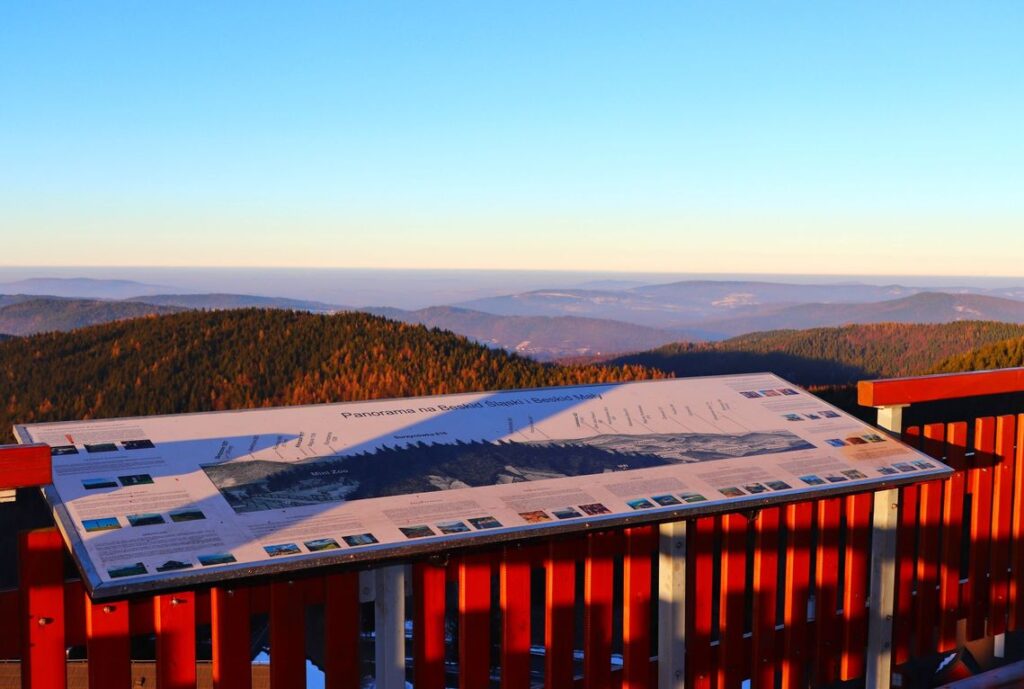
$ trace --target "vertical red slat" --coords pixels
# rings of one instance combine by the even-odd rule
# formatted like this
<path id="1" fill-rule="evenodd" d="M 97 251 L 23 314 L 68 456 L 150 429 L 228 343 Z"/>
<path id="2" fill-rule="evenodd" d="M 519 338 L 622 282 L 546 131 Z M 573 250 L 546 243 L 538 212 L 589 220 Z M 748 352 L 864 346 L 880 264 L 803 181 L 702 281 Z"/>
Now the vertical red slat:
<path id="1" fill-rule="evenodd" d="M 810 553 L 813 506 L 809 501 L 785 506 L 785 520 L 787 533 L 784 596 L 784 642 L 785 650 L 781 668 L 781 689 L 797 689 L 804 686 L 805 668 L 808 659 L 807 642 L 807 613 L 811 564 Z"/>
<path id="2" fill-rule="evenodd" d="M 867 627 L 866 600 L 870 554 L 869 550 L 871 518 L 873 495 L 869 493 L 845 496 L 845 504 L 847 523 L 843 601 L 843 640 L 840 679 L 845 681 L 859 677 L 863 674 L 867 639 Z"/>
<path id="3" fill-rule="evenodd" d="M 251 641 L 249 591 L 246 587 L 230 588 L 222 586 L 212 587 L 210 594 L 212 657 L 212 679 L 214 689 L 251 689 Z"/>
<path id="4" fill-rule="evenodd" d="M 282 688 L 287 689 L 304 687 L 306 682 L 305 669 L 305 602 L 302 595 L 302 587 L 294 581 L 273 582 L 270 587 L 270 613 L 269 617 L 270 637 L 270 673 L 271 683 L 274 689 Z"/>
<path id="5" fill-rule="evenodd" d="M 19 535 L 19 548 L 20 616 L 22 641 L 21 668 L 23 689 L 61 689 L 66 686 L 63 569 L 63 540 L 55 527 L 24 532 Z"/>
<path id="6" fill-rule="evenodd" d="M 1009 415 L 997 418 L 995 453 L 996 464 L 993 470 L 993 494 L 991 528 L 990 599 L 989 636 L 1007 632 L 1006 619 L 1008 602 L 1012 500 L 1012 484 L 1014 472 L 1013 459 L 1015 432 L 1015 416 Z"/>
<path id="7" fill-rule="evenodd" d="M 744 514 L 733 513 L 722 516 L 722 548 L 719 605 L 719 652 L 721 660 L 717 674 L 719 689 L 737 687 L 745 675 L 745 659 L 749 659 L 743 652 L 742 647 L 745 629 L 746 543 L 748 520 Z"/>
<path id="8" fill-rule="evenodd" d="M 499 570 L 500 602 L 502 614 L 501 689 L 529 689 L 530 684 L 531 606 L 531 564 L 528 551 L 510 547 L 505 549 Z"/>
<path id="9" fill-rule="evenodd" d="M 615 540 L 615 534 L 606 531 L 588 534 L 584 584 L 584 689 L 611 689 L 611 662 L 614 562 L 613 557 Z"/>
<path id="10" fill-rule="evenodd" d="M 154 628 L 156 636 L 156 664 L 157 684 L 160 689 L 193 689 L 196 685 L 196 634 L 195 625 L 196 609 L 195 594 L 191 591 L 153 596 L 154 616 Z"/>
<path id="11" fill-rule="evenodd" d="M 910 485 L 900 489 L 900 497 L 897 532 L 897 578 L 893 628 L 893 663 L 897 666 L 907 662 L 911 656 L 911 639 L 914 628 L 914 592 L 916 569 L 917 530 L 920 489 L 918 485 Z M 903 440 L 914 447 L 920 443 L 920 427 L 909 427 L 903 431 Z"/>
<path id="12" fill-rule="evenodd" d="M 424 689 L 444 689 L 445 673 L 445 604 L 446 572 L 444 567 L 422 561 L 413 566 L 413 596 L 414 602 L 413 625 L 414 657 L 413 665 L 415 679 L 414 686 Z"/>
<path id="13" fill-rule="evenodd" d="M 920 484 L 919 527 L 917 565 L 917 595 L 915 615 L 915 649 L 918 657 L 924 657 L 936 651 L 934 630 L 937 624 L 939 605 L 939 571 L 940 531 L 943 488 L 943 481 L 931 481 Z M 945 453 L 945 424 L 930 424 L 924 427 L 925 440 L 922 448 L 928 455 L 941 460 Z"/>
<path id="14" fill-rule="evenodd" d="M 20 606 L 20 590 L 0 591 L 0 631 L 0 659 L 7 660 L 21 657 L 21 635 L 22 630 L 21 617 L 19 612 Z"/>
<path id="15" fill-rule="evenodd" d="M 629 528 L 625 534 L 626 543 L 623 564 L 623 660 L 622 689 L 645 689 L 650 686 L 651 672 L 650 662 L 652 645 L 651 630 L 651 616 L 652 594 L 651 588 L 652 558 L 657 546 L 657 529 L 651 526 Z"/>
<path id="16" fill-rule="evenodd" d="M 969 560 L 967 614 L 967 641 L 982 638 L 985 634 L 985 625 L 989 609 L 989 591 L 988 570 L 990 563 L 990 538 L 992 507 L 992 464 L 995 441 L 995 418 L 988 417 L 976 419 L 974 464 L 969 474 L 969 489 L 972 496 L 970 529 L 971 547 Z"/>
<path id="17" fill-rule="evenodd" d="M 545 661 L 545 686 L 549 689 L 558 689 L 569 686 L 573 678 L 573 654 L 575 622 L 574 617 L 575 593 L 575 562 L 570 553 L 573 549 L 572 545 L 562 542 L 552 542 L 549 546 L 545 564 L 546 576 Z"/>
<path id="18" fill-rule="evenodd" d="M 473 555 L 461 558 L 458 565 L 459 607 L 459 686 L 463 689 L 488 686 L 490 674 L 490 653 L 491 649 L 490 632 L 491 574 L 490 560 L 487 556 Z"/>
<path id="19" fill-rule="evenodd" d="M 777 662 L 776 653 L 776 620 L 778 589 L 779 529 L 780 507 L 769 507 L 761 510 L 757 517 L 755 525 L 756 531 L 753 570 L 754 597 L 753 602 L 752 656 L 753 666 L 751 675 L 752 689 L 774 689 Z"/>
<path id="20" fill-rule="evenodd" d="M 359 578 L 357 572 L 347 572 L 341 574 L 326 576 L 325 581 L 325 638 L 324 642 L 325 658 L 325 689 L 358 689 L 361 685 L 359 644 L 360 626 Z"/>
<path id="21" fill-rule="evenodd" d="M 88 600 L 88 595 L 81 581 L 64 581 L 64 623 L 65 645 L 70 646 L 87 644 L 86 604 Z"/>
<path id="22" fill-rule="evenodd" d="M 839 605 L 838 579 L 840 560 L 839 553 L 842 498 L 827 498 L 816 502 L 816 512 L 818 531 L 818 543 L 816 555 L 816 590 L 815 611 L 816 651 L 814 656 L 816 683 L 823 684 L 834 682 L 838 676 L 838 663 L 841 640 L 841 626 L 837 617 Z"/>
<path id="23" fill-rule="evenodd" d="M 687 675 L 686 686 L 698 689 L 711 689 L 714 672 L 714 656 L 711 644 L 713 602 L 710 594 L 714 585 L 714 555 L 717 521 L 715 517 L 703 517 L 689 523 L 687 533 L 694 535 L 687 542 L 686 615 L 687 614 L 685 667 Z"/>
<path id="24" fill-rule="evenodd" d="M 1009 598 L 1009 629 L 1016 631 L 1024 627 L 1024 413 L 1018 416 L 1013 488 L 1014 492 L 1012 519 L 1012 575 L 1010 579 Z"/>
<path id="25" fill-rule="evenodd" d="M 130 652 L 129 605 L 127 601 L 95 603 L 85 596 L 84 605 L 86 616 L 86 626 L 89 686 L 98 689 L 129 689 L 132 685 Z"/>
<path id="26" fill-rule="evenodd" d="M 939 627 L 938 651 L 943 652 L 955 650 L 957 643 L 957 624 L 960 617 L 960 575 L 962 548 L 962 533 L 965 480 L 965 461 L 967 438 L 967 424 L 963 422 L 949 424 L 947 431 L 947 450 L 946 461 L 956 472 L 943 483 L 943 533 L 941 553 L 939 604 L 941 612 Z"/>

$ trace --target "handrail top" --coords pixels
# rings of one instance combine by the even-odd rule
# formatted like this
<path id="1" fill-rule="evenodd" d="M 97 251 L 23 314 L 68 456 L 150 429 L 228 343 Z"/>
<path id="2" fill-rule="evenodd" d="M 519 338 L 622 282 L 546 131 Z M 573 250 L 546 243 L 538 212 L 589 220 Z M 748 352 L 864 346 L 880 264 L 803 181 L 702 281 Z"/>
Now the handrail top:
<path id="1" fill-rule="evenodd" d="M 871 380 L 858 382 L 858 403 L 863 406 L 875 407 L 900 406 L 917 403 L 1018 392 L 1024 392 L 1024 367 L 1001 369 Z"/>
<path id="2" fill-rule="evenodd" d="M 49 485 L 52 481 L 52 461 L 50 447 L 45 444 L 37 443 L 24 445 L 0 445 L 0 491 Z"/>

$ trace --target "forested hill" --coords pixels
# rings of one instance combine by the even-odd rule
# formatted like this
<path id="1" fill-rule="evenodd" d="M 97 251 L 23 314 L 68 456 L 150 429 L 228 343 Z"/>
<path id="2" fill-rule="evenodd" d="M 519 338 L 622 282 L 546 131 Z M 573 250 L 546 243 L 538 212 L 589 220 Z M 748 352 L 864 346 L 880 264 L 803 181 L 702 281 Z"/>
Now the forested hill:
<path id="1" fill-rule="evenodd" d="M 0 409 L 0 442 L 12 442 L 11 426 L 17 423 L 298 404 L 536 386 L 604 382 L 664 376 L 641 366 L 549 366 L 479 345 L 450 333 L 360 313 L 325 315 L 276 310 L 248 310 L 191 312 L 111 323 L 65 333 L 49 333 L 0 342 L 0 375 L 3 405 Z"/>
<path id="2" fill-rule="evenodd" d="M 931 372 L 936 373 L 948 373 L 1024 366 L 1024 338 L 1019 336 L 1014 338 L 987 345 L 966 353 L 950 357 L 938 363 Z"/>
<path id="3" fill-rule="evenodd" d="M 867 378 L 917 375 L 929 372 L 940 362 L 950 357 L 972 351 L 979 346 L 1024 336 L 1024 325 L 982 321 L 961 321 L 947 324 L 911 324 L 889 323 L 755 333 L 716 343 L 677 343 L 649 351 L 614 359 L 611 363 L 649 366 L 685 376 L 771 371 L 801 385 L 843 385 Z"/>

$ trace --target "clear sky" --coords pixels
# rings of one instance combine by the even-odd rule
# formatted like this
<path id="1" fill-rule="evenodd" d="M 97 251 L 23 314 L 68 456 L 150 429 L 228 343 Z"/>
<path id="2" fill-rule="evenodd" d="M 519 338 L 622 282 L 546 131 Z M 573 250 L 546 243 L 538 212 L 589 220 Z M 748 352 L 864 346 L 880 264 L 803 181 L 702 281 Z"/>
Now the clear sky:
<path id="1" fill-rule="evenodd" d="M 129 2 L 8 2 L 0 5 L 0 265 L 252 265 L 799 273 L 1024 275 L 1024 2 L 532 2 L 335 2 L 324 3 Z"/>

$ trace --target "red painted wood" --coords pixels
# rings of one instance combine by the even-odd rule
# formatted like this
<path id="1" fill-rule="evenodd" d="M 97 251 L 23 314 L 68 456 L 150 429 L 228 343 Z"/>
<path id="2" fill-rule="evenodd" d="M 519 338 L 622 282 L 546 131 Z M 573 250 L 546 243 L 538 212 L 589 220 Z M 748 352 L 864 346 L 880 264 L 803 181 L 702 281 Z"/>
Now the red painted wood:
<path id="1" fill-rule="evenodd" d="M 132 686 L 129 620 L 129 604 L 125 601 L 94 603 L 86 597 L 82 601 L 86 616 L 88 674 L 90 687 L 108 689 L 128 689 Z"/>
<path id="2" fill-rule="evenodd" d="M 967 442 L 967 424 L 963 422 L 949 424 L 947 431 L 947 451 L 946 462 L 957 471 L 943 483 L 943 523 L 939 578 L 940 584 L 939 597 L 940 617 L 937 650 L 943 652 L 954 650 L 957 644 L 957 622 L 961 618 L 960 599 L 960 570 L 961 564 L 963 511 L 966 476 L 964 468 Z"/>
<path id="3" fill-rule="evenodd" d="M 1012 515 L 1011 536 L 1012 540 L 1011 563 L 1012 572 L 1009 589 L 1009 628 L 1015 631 L 1024 628 L 1024 414 L 1018 416 L 1015 464 L 1013 485 L 1014 497 Z"/>
<path id="4" fill-rule="evenodd" d="M 611 689 L 611 668 L 614 562 L 615 547 L 622 544 L 613 532 L 596 532 L 588 535 L 584 582 L 584 688 L 589 689 Z"/>
<path id="5" fill-rule="evenodd" d="M 530 553 L 520 548 L 507 547 L 504 552 L 499 571 L 500 602 L 502 614 L 501 689 L 529 689 L 530 683 L 531 607 L 531 568 Z"/>
<path id="6" fill-rule="evenodd" d="M 305 687 L 305 604 L 301 585 L 290 581 L 281 581 L 270 584 L 270 613 L 269 617 L 270 637 L 270 673 L 271 683 L 274 688 L 295 689 Z"/>
<path id="7" fill-rule="evenodd" d="M 816 651 L 814 655 L 814 672 L 817 684 L 827 684 L 836 680 L 839 672 L 838 662 L 840 652 L 842 627 L 838 618 L 839 601 L 838 580 L 840 561 L 840 524 L 842 505 L 842 498 L 828 498 L 816 502 L 816 514 L 818 533 L 815 574 L 816 580 L 815 625 Z"/>
<path id="8" fill-rule="evenodd" d="M 6 660 L 17 659 L 21 657 L 21 626 L 19 590 L 0 591 L 0 659 Z"/>
<path id="9" fill-rule="evenodd" d="M 867 616 L 865 608 L 869 570 L 871 514 L 873 503 L 872 493 L 845 496 L 846 526 L 845 569 L 843 597 L 843 638 L 840 679 L 844 681 L 860 677 L 864 671 L 867 637 Z"/>
<path id="10" fill-rule="evenodd" d="M 986 619 L 989 611 L 989 586 L 990 540 L 992 509 L 992 464 L 994 456 L 995 436 L 995 418 L 988 417 L 975 420 L 975 454 L 972 467 L 969 472 L 969 488 L 972 498 L 970 529 L 971 546 L 969 562 L 968 583 L 969 598 L 966 602 L 967 622 L 967 640 L 975 640 L 985 636 Z"/>
<path id="11" fill-rule="evenodd" d="M 414 669 L 415 686 L 425 689 L 444 689 L 445 671 L 445 606 L 446 572 L 444 567 L 425 562 L 420 562 L 413 566 L 413 597 L 414 609 L 413 613 Z"/>
<path id="12" fill-rule="evenodd" d="M 80 581 L 76 580 L 70 581 L 66 580 L 64 584 L 64 606 L 65 644 L 69 646 L 74 645 L 85 646 L 87 642 L 86 625 L 86 605 L 88 597 L 84 587 Z"/>
<path id="13" fill-rule="evenodd" d="M 251 631 L 249 593 L 248 588 L 243 587 L 233 588 L 225 586 L 212 588 L 210 594 L 212 658 L 212 678 L 214 689 L 251 689 Z"/>
<path id="14" fill-rule="evenodd" d="M 545 645 L 546 649 L 545 664 L 546 688 L 553 689 L 566 686 L 573 681 L 573 664 L 575 587 L 575 563 L 569 553 L 573 548 L 562 542 L 553 541 L 549 546 L 545 561 L 546 589 Z"/>
<path id="15" fill-rule="evenodd" d="M 752 658 L 753 667 L 751 677 L 752 689 L 774 689 L 776 669 L 778 663 L 776 638 L 777 600 L 779 589 L 778 572 L 779 550 L 780 507 L 769 507 L 761 510 L 755 521 L 755 541 L 753 571 L 754 595 L 753 599 Z"/>
<path id="16" fill-rule="evenodd" d="M 193 689 L 196 685 L 196 596 L 192 591 L 154 596 L 152 600 L 154 611 L 154 628 L 156 636 L 156 667 L 158 689 Z"/>
<path id="17" fill-rule="evenodd" d="M 784 628 L 784 653 L 781 665 L 781 689 L 797 689 L 805 686 L 806 666 L 809 659 L 807 610 L 809 593 L 811 562 L 811 532 L 813 516 L 813 503 L 805 502 L 785 506 L 786 544 L 783 618 Z"/>
<path id="18" fill-rule="evenodd" d="M 915 649 L 918 656 L 923 657 L 934 652 L 936 648 L 935 629 L 938 623 L 939 603 L 939 565 L 941 517 L 944 481 L 930 481 L 920 485 L 918 552 L 917 557 L 917 595 L 915 605 Z M 922 448 L 928 455 L 940 460 L 945 457 L 945 424 L 930 424 L 924 427 L 925 441 Z"/>
<path id="19" fill-rule="evenodd" d="M 657 529 L 651 525 L 627 529 L 625 533 L 625 549 L 623 563 L 623 658 L 622 689 L 645 689 L 650 686 L 650 665 L 652 642 L 650 627 L 652 598 L 651 584 L 652 568 L 652 558 L 657 549 Z"/>
<path id="20" fill-rule="evenodd" d="M 18 560 L 20 588 L 20 615 L 22 648 L 21 654 L 22 689 L 64 689 L 66 683 L 64 617 L 63 540 L 55 527 L 24 532 L 19 535 Z"/>
<path id="21" fill-rule="evenodd" d="M 714 653 L 712 649 L 712 594 L 714 583 L 714 553 L 718 519 L 714 517 L 703 517 L 690 522 L 687 530 L 688 536 L 687 540 L 686 613 L 687 617 L 685 670 L 687 674 L 686 686 L 698 689 L 710 689 L 714 678 Z"/>
<path id="22" fill-rule="evenodd" d="M 463 689 L 488 686 L 490 673 L 490 623 L 491 573 L 490 560 L 485 556 L 473 555 L 463 557 L 458 561 L 459 611 L 459 686 Z"/>
<path id="23" fill-rule="evenodd" d="M 1006 633 L 1009 590 L 1010 543 L 1011 539 L 1014 462 L 1015 416 L 1000 416 L 996 421 L 995 464 L 992 470 L 993 478 L 992 512 L 990 538 L 992 542 L 990 568 L 990 606 L 988 635 Z"/>
<path id="24" fill-rule="evenodd" d="M 324 595 L 325 617 L 325 689 L 358 689 L 361 685 L 361 675 L 359 645 L 360 624 L 359 579 L 355 571 L 325 577 Z"/>
<path id="25" fill-rule="evenodd" d="M 745 674 L 745 660 L 749 659 L 743 652 L 743 640 L 745 628 L 746 544 L 748 521 L 745 515 L 733 512 L 722 516 L 722 547 L 719 604 L 719 652 L 721 661 L 717 673 L 717 683 L 719 687 L 737 687 Z"/>
<path id="26" fill-rule="evenodd" d="M 0 490 L 11 490 L 28 487 L 44 486 L 52 482 L 51 454 L 49 446 L 44 444 L 33 444 L 31 445 L 12 445 L 0 446 Z"/>
<path id="27" fill-rule="evenodd" d="M 920 489 L 918 485 L 910 485 L 900 489 L 900 504 L 897 531 L 897 580 L 893 630 L 893 663 L 898 666 L 910 660 L 912 650 L 911 643 L 915 620 L 914 611 L 914 592 L 916 572 L 917 527 L 919 510 Z M 903 440 L 913 446 L 919 445 L 920 437 L 920 427 L 908 427 L 903 434 Z"/>
<path id="28" fill-rule="evenodd" d="M 1017 392 L 1024 390 L 1024 367 L 998 370 L 869 381 L 858 382 L 858 403 L 863 406 L 878 406 L 903 405 L 931 401 Z"/>

